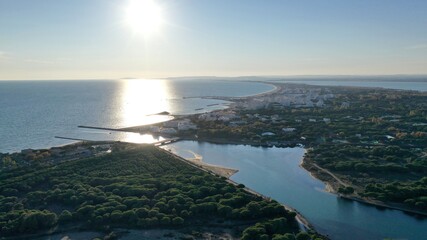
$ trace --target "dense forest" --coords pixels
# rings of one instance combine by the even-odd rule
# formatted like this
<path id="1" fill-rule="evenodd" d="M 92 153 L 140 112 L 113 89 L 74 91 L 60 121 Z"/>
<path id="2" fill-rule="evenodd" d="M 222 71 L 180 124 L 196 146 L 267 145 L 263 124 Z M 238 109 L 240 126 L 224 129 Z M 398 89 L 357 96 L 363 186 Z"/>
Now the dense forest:
<path id="1" fill-rule="evenodd" d="M 340 193 L 349 194 L 353 193 L 353 186 L 360 197 L 376 199 L 385 202 L 390 202 L 403 204 L 419 210 L 427 211 L 427 177 L 425 177 L 427 172 L 427 160 L 421 156 L 420 150 L 414 150 L 410 151 L 396 146 L 381 146 L 373 147 L 325 145 L 321 145 L 308 152 L 305 160 L 312 161 L 332 171 L 344 180 L 352 185 L 352 191 L 339 190 Z"/>
<path id="2" fill-rule="evenodd" d="M 5 169 L 0 172 L 0 236 L 19 236 L 42 232 L 56 227 L 60 229 L 71 227 L 83 230 L 95 230 L 107 233 L 116 227 L 140 229 L 165 228 L 181 228 L 187 226 L 205 225 L 227 221 L 245 226 L 243 229 L 237 228 L 237 236 L 243 239 L 310 239 L 315 236 L 299 232 L 294 213 L 286 211 L 283 206 L 274 200 L 267 200 L 246 192 L 243 185 L 236 186 L 223 179 L 184 163 L 165 151 L 152 146 L 140 146 L 125 144 L 116 144 L 111 153 L 100 156 L 67 161 L 60 163 L 16 167 L 10 170 Z"/>

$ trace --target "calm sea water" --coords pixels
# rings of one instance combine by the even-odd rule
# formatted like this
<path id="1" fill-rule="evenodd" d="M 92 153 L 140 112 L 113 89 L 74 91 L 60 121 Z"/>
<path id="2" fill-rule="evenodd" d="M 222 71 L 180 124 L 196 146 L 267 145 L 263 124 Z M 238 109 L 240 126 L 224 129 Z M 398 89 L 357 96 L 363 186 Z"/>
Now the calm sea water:
<path id="1" fill-rule="evenodd" d="M 344 86 L 367 87 L 384 88 L 391 89 L 408 90 L 423 91 L 427 91 L 427 81 L 421 82 L 413 82 L 379 81 L 350 81 L 328 80 L 320 80 L 322 81 L 316 80 L 284 80 L 283 82 L 296 83 L 300 83 L 312 85 L 327 86 Z"/>
<path id="2" fill-rule="evenodd" d="M 53 138 L 57 136 L 61 136 L 94 140 L 106 140 L 110 139 L 137 142 L 144 142 L 151 141 L 152 137 L 148 135 L 142 136 L 138 134 L 110 132 L 79 129 L 77 125 L 84 125 L 106 127 L 127 127 L 145 124 L 164 120 L 168 117 L 148 116 L 152 114 L 167 111 L 173 114 L 186 114 L 209 111 L 226 107 L 224 101 L 199 99 L 185 97 L 216 96 L 244 96 L 272 90 L 273 86 L 254 82 L 209 81 L 185 80 L 113 80 L 79 81 L 73 80 L 71 81 L 0 81 L 0 152 L 12 152 L 27 148 L 43 148 L 70 143 L 71 141 Z"/>
<path id="3" fill-rule="evenodd" d="M 239 145 L 223 145 L 183 141 L 164 147 L 184 157 L 194 157 L 194 153 L 202 156 L 204 162 L 234 168 L 240 171 L 230 179 L 243 184 L 256 191 L 294 208 L 301 212 L 318 231 L 336 240 L 378 240 L 388 238 L 396 239 L 419 240 L 427 239 L 427 219 L 419 219 L 396 210 L 387 210 L 339 198 L 335 195 L 325 192 L 325 186 L 322 182 L 315 179 L 306 171 L 299 166 L 305 152 L 303 148 L 261 148 Z"/>

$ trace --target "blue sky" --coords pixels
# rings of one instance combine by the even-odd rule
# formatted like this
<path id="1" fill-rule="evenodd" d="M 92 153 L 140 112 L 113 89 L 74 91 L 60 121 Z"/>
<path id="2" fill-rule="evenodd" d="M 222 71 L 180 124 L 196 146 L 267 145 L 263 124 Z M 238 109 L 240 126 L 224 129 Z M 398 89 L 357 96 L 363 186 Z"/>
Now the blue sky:
<path id="1" fill-rule="evenodd" d="M 125 9 L 130 0 L 0 0 L 0 79 L 65 79 L 190 76 L 212 75 L 221 76 L 266 75 L 313 75 L 354 74 L 358 75 L 383 74 L 427 74 L 427 0 L 300 0 L 296 1 L 284 0 L 154 0 L 163 11 L 164 23 L 155 34 L 135 34 L 125 22 Z"/>

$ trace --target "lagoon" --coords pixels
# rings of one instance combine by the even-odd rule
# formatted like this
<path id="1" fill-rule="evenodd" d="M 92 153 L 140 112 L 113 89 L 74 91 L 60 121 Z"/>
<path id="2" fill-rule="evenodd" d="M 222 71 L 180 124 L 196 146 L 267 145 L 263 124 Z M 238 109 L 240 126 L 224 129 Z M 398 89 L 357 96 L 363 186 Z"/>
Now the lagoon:
<path id="1" fill-rule="evenodd" d="M 193 157 L 193 153 L 203 156 L 203 161 L 212 164 L 238 169 L 238 173 L 232 176 L 231 179 L 280 202 L 296 209 L 321 233 L 329 235 L 333 239 L 358 240 L 363 239 L 370 240 L 386 238 L 416 240 L 424 239 L 427 235 L 427 220 L 414 217 L 397 210 L 382 209 L 364 204 L 339 198 L 333 194 L 325 192 L 325 185 L 320 181 L 313 178 L 309 173 L 299 166 L 305 153 L 304 148 L 262 148 L 240 145 L 222 145 L 191 141 L 181 141 L 165 147 L 183 157 Z"/>

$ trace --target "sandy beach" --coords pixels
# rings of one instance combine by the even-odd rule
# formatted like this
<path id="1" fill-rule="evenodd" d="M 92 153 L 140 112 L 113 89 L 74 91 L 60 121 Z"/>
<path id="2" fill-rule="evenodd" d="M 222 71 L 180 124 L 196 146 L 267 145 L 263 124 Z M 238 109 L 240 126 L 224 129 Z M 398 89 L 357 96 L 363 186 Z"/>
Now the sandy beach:
<path id="1" fill-rule="evenodd" d="M 194 156 L 194 158 L 184 158 L 188 161 L 194 164 L 203 169 L 205 169 L 214 173 L 217 175 L 224 177 L 226 177 L 228 179 L 233 175 L 239 171 L 237 169 L 227 168 L 222 166 L 214 165 L 203 162 L 203 157 L 200 155 L 190 151 Z"/>

